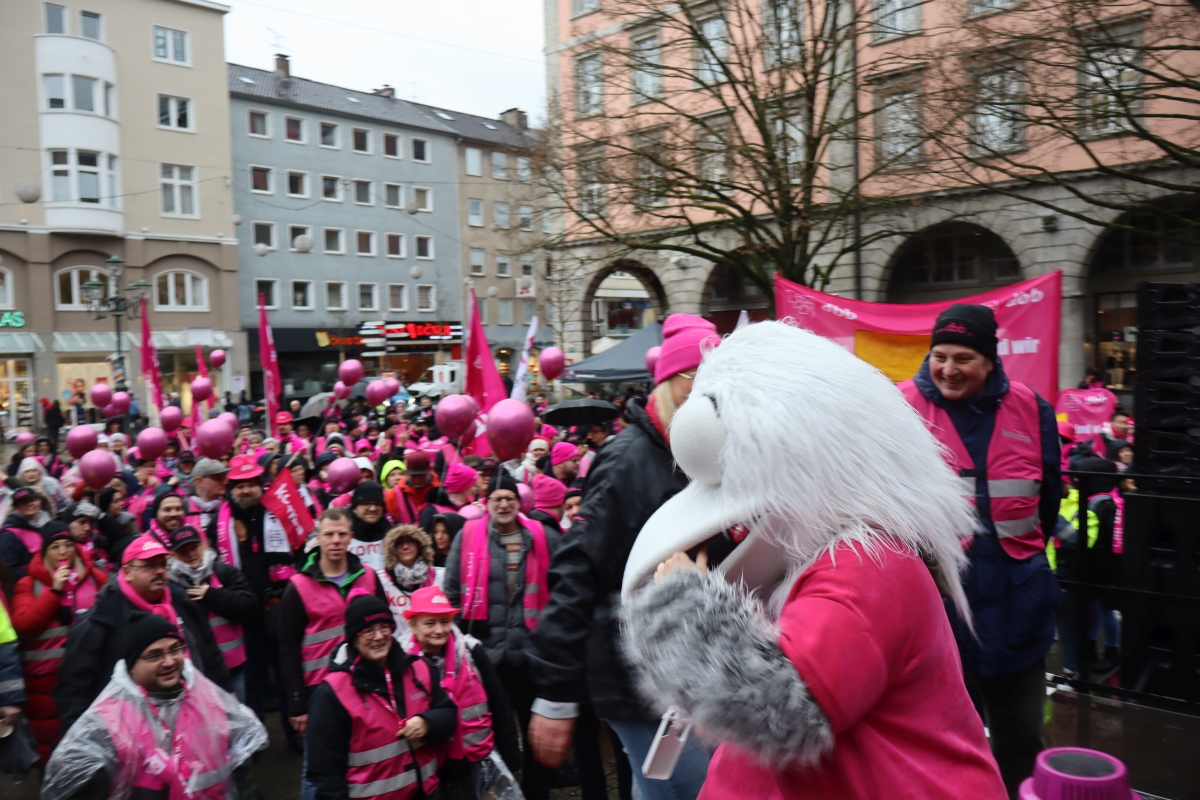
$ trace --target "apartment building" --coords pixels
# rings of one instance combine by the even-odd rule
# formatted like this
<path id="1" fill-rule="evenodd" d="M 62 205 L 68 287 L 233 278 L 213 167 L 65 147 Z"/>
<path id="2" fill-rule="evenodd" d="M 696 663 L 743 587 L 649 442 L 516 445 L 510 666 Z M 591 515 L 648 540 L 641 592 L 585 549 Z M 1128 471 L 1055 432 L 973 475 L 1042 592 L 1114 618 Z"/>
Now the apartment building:
<path id="1" fill-rule="evenodd" d="M 347 357 L 362 358 L 371 372 L 395 372 L 403 380 L 414 381 L 432 364 L 461 357 L 462 303 L 459 170 L 460 152 L 452 117 L 398 98 L 386 87 L 372 93 L 341 88 L 292 75 L 289 57 L 277 56 L 274 71 L 230 64 L 228 70 L 229 121 L 236 175 L 234 187 L 241 269 L 239 293 L 242 325 L 247 330 L 257 373 L 258 303 L 261 296 L 268 309 L 285 382 L 285 396 L 306 397 L 336 382 L 336 366 Z M 405 331 L 404 337 L 384 337 L 367 323 Z"/>
<path id="2" fill-rule="evenodd" d="M 237 253 L 234 232 L 227 95 L 224 91 L 223 16 L 228 7 L 206 0 L 91 0 L 86 4 L 17 0 L 5 4 L 0 39 L 7 69 L 0 87 L 0 314 L 0 418 L 6 427 L 41 424 L 35 405 L 39 398 L 64 398 L 104 376 L 111 380 L 118 346 L 113 317 L 97 320 L 89 307 L 85 284 L 98 280 L 105 295 L 145 293 L 166 389 L 183 393 L 185 408 L 191 404 L 186 385 L 196 372 L 195 345 L 226 348 L 230 360 L 215 380 L 221 390 L 230 375 L 245 371 L 246 349 L 236 310 Z M 120 346 L 133 390 L 145 405 L 136 347 L 140 340 L 138 325 L 126 316 Z"/>

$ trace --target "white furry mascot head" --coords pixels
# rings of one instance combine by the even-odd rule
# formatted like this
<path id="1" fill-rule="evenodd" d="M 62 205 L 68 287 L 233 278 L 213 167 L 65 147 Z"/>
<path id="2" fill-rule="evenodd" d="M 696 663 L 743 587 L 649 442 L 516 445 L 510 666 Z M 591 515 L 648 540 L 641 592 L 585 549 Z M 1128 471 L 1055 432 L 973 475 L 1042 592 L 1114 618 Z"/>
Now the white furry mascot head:
<path id="1" fill-rule="evenodd" d="M 943 462 L 937 442 L 899 391 L 881 372 L 831 341 L 785 323 L 765 322 L 742 327 L 704 357 L 690 396 L 674 417 L 670 427 L 671 452 L 694 482 L 659 509 L 642 529 L 627 563 L 623 591 L 626 596 L 652 575 L 657 565 L 675 552 L 690 549 L 740 522 L 750 528 L 750 536 L 720 565 L 727 578 L 759 589 L 777 611 L 795 579 L 821 555 L 843 542 L 860 542 L 867 553 L 901 543 L 939 564 L 963 619 L 971 618 L 958 576 L 966 560 L 960 539 L 975 532 L 975 516 L 960 481 Z"/>

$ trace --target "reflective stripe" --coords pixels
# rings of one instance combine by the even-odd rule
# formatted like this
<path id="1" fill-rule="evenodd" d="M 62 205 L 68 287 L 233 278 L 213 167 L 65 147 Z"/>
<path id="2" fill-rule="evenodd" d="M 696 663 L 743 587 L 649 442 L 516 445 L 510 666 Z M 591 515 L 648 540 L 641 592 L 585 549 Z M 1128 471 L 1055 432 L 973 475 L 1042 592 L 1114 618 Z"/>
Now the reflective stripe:
<path id="1" fill-rule="evenodd" d="M 489 709 L 488 703 L 485 701 L 461 709 L 461 719 L 464 721 L 475 719 L 488 713 Z"/>
<path id="2" fill-rule="evenodd" d="M 35 641 L 45 640 L 60 636 L 66 636 L 70 629 L 66 626 L 58 626 L 60 627 L 49 628 L 36 638 Z"/>
<path id="3" fill-rule="evenodd" d="M 24 690 L 25 686 L 24 678 L 15 679 L 6 681 L 0 681 L 0 694 Z"/>
<path id="4" fill-rule="evenodd" d="M 219 648 L 222 653 L 228 652 L 242 646 L 243 642 L 242 638 L 238 636 L 238 638 L 219 644 Z"/>
<path id="5" fill-rule="evenodd" d="M 206 772 L 193 775 L 188 781 L 188 787 L 192 793 L 213 787 L 227 781 L 232 771 L 231 765 L 225 765 L 216 769 Z"/>
<path id="6" fill-rule="evenodd" d="M 22 651 L 21 656 L 24 661 L 44 660 L 58 658 L 62 658 L 65 654 L 65 648 L 57 648 L 53 649 L 28 651 Z"/>
<path id="7" fill-rule="evenodd" d="M 1037 514 L 1023 519 L 1002 521 L 993 520 L 998 538 L 1006 538 L 1020 536 L 1038 531 L 1040 523 Z"/>
<path id="8" fill-rule="evenodd" d="M 224 625 L 228 625 L 230 621 L 218 615 L 214 615 L 210 617 L 210 625 L 213 627 L 218 627 Z"/>
<path id="9" fill-rule="evenodd" d="M 1037 480 L 1021 479 L 1003 479 L 999 480 L 987 480 L 988 495 L 993 498 L 1030 497 L 1038 495 L 1040 491 L 1041 482 Z"/>
<path id="10" fill-rule="evenodd" d="M 959 479 L 962 484 L 962 490 L 964 494 L 969 494 L 974 495 L 977 491 L 977 479 L 973 477 L 968 477 L 960 476 Z"/>
<path id="11" fill-rule="evenodd" d="M 464 745 L 471 746 L 481 744 L 491 733 L 491 728 L 486 728 L 466 735 L 463 738 Z"/>
<path id="12" fill-rule="evenodd" d="M 302 646 L 307 646 L 316 644 L 344 636 L 344 625 L 338 625 L 304 636 L 302 642 Z"/>
<path id="13" fill-rule="evenodd" d="M 524 611 L 524 615 L 523 615 L 525 619 L 537 619 L 540 613 L 540 610 L 536 608 L 525 608 Z"/>
<path id="14" fill-rule="evenodd" d="M 385 759 L 399 756 L 407 750 L 403 739 L 374 749 L 361 752 L 351 752 L 348 757 L 347 766 L 363 766 L 377 763 Z"/>
<path id="15" fill-rule="evenodd" d="M 376 781 L 364 784 L 348 784 L 348 796 L 352 798 L 367 798 L 374 797 L 401 789 L 415 783 L 418 770 L 414 769 L 384 780 Z M 422 783 L 437 772 L 438 762 L 435 758 L 420 770 Z"/>
<path id="16" fill-rule="evenodd" d="M 536 594 L 538 590 L 538 584 L 534 583 L 527 583 L 524 590 L 524 594 Z"/>
<path id="17" fill-rule="evenodd" d="M 322 657 L 302 662 L 302 671 L 306 672 L 311 672 L 323 668 L 328 667 L 330 656 Z"/>

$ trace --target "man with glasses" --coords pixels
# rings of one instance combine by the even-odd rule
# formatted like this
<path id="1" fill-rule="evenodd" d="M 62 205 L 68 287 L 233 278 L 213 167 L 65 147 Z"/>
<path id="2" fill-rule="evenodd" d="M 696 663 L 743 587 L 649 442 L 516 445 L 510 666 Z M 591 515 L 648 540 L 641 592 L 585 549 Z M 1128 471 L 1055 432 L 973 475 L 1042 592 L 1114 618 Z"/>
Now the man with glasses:
<path id="1" fill-rule="evenodd" d="M 453 606 L 462 608 L 461 625 L 463 632 L 480 640 L 519 716 L 523 732 L 527 732 L 535 693 L 525 654 L 531 632 L 536 629 L 540 613 L 549 598 L 547 579 L 550 561 L 560 541 L 559 533 L 518 514 L 520 505 L 516 481 L 502 468 L 493 477 L 487 492 L 487 516 L 468 522 L 450 547 L 444 578 L 444 591 Z M 522 788 L 528 800 L 542 800 L 548 796 L 547 769 L 537 762 L 526 742 Z"/>
<path id="2" fill-rule="evenodd" d="M 194 466 L 190 475 L 192 492 L 188 499 L 188 516 L 199 516 L 199 529 L 205 533 L 210 543 L 215 542 L 216 522 L 221 508 L 225 501 L 226 488 L 229 469 L 217 459 L 201 458 Z"/>
<path id="3" fill-rule="evenodd" d="M 63 731 L 79 718 L 106 686 L 116 664 L 125 656 L 125 633 L 135 615 L 148 613 L 160 616 L 177 629 L 190 649 L 190 657 L 194 667 L 223 689 L 231 691 L 230 674 L 207 619 L 207 612 L 190 598 L 182 585 L 167 582 L 169 551 L 153 537 L 144 535 L 131 542 L 124 550 L 121 571 L 100 590 L 92 609 L 70 628 L 61 670 L 53 692 Z"/>
<path id="4" fill-rule="evenodd" d="M 42 798 L 59 800 L 91 794 L 113 797 L 135 796 L 142 800 L 161 800 L 181 796 L 217 800 L 233 793 L 234 773 L 255 752 L 267 746 L 266 729 L 252 712 L 201 674 L 189 660 L 189 649 L 178 629 L 157 613 L 135 612 L 120 639 L 124 658 L 116 664 L 101 695 L 72 726 L 48 762 L 42 786 Z"/>

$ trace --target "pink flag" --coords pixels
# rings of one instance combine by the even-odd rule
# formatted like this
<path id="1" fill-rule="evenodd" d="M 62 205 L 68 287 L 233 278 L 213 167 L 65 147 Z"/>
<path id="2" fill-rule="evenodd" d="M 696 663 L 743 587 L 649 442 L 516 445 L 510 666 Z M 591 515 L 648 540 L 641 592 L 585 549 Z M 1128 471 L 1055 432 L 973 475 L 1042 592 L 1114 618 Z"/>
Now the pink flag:
<path id="1" fill-rule="evenodd" d="M 263 375 L 266 413 L 271 437 L 276 436 L 276 426 L 275 417 L 279 407 L 279 395 L 282 389 L 282 383 L 276 351 L 265 305 L 265 297 L 260 293 L 259 300 L 260 315 L 259 334 L 260 359 L 263 369 Z"/>
<path id="2" fill-rule="evenodd" d="M 288 536 L 291 545 L 294 549 L 303 545 L 314 526 L 314 522 L 299 493 L 290 470 L 282 469 L 263 494 L 261 504 L 279 520 Z"/>
<path id="3" fill-rule="evenodd" d="M 201 403 L 197 401 L 193 398 L 191 408 L 192 430 L 198 430 L 203 420 L 201 410 Z M 196 376 L 188 372 L 188 377 L 189 385 Z"/>
<path id="4" fill-rule="evenodd" d="M 478 307 L 473 286 L 469 291 L 471 320 L 466 363 L 466 387 L 465 392 L 476 400 L 482 413 L 486 413 L 499 401 L 508 397 L 494 360 L 480 319 L 477 312 Z"/>
<path id="5" fill-rule="evenodd" d="M 198 367 L 198 373 L 200 377 L 209 377 L 209 371 L 202 352 L 201 345 L 197 343 L 196 348 L 196 352 Z M 215 386 L 214 391 L 208 398 L 206 402 L 207 409 L 211 411 L 215 405 L 217 400 Z"/>
<path id="6" fill-rule="evenodd" d="M 148 317 L 146 298 L 142 297 L 140 301 L 141 332 L 142 342 L 140 349 L 141 367 L 147 388 L 147 392 L 156 410 L 160 413 L 163 406 L 161 372 L 156 350 L 152 338 L 152 333 Z"/>

